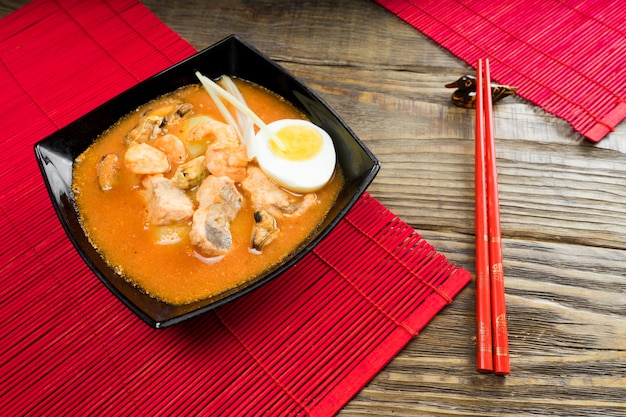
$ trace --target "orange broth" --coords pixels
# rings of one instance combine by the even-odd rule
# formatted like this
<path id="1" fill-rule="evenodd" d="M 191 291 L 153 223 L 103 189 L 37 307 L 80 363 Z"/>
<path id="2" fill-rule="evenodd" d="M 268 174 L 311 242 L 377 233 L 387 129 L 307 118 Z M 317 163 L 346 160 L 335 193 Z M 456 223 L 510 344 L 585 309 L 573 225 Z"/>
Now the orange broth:
<path id="1" fill-rule="evenodd" d="M 302 245 L 323 220 L 336 198 L 343 181 L 341 174 L 336 172 L 330 183 L 316 193 L 320 203 L 313 206 L 302 215 L 279 219 L 280 236 L 264 248 L 261 254 L 249 250 L 253 220 L 253 212 L 248 195 L 236 184 L 244 199 L 241 210 L 231 224 L 233 247 L 219 262 L 207 263 L 197 258 L 187 236 L 178 243 L 166 245 L 156 244 L 155 229 L 146 225 L 144 200 L 139 190 L 140 178 L 122 166 L 120 183 L 113 190 L 101 191 L 97 176 L 97 165 L 104 154 L 117 153 L 122 161 L 126 149 L 122 140 L 149 107 L 171 96 L 194 105 L 194 116 L 207 115 L 221 121 L 225 121 L 207 93 L 200 87 L 195 85 L 182 88 L 142 107 L 125 117 L 107 131 L 75 160 L 73 176 L 73 190 L 82 225 L 90 241 L 107 263 L 126 279 L 153 297 L 171 304 L 185 304 L 224 293 L 244 284 L 279 262 L 287 255 Z M 263 88 L 241 80 L 235 80 L 249 107 L 266 123 L 281 119 L 306 118 L 287 101 Z M 167 177 L 172 176 L 177 166 L 173 166 Z M 168 133 L 179 134 L 173 128 Z"/>

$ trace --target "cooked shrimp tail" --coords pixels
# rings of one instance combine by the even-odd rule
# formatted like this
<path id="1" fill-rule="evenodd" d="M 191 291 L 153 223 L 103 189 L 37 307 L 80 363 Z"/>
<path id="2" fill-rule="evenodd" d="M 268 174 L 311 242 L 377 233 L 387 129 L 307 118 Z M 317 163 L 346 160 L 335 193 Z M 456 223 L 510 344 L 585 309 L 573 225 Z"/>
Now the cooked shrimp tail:
<path id="1" fill-rule="evenodd" d="M 241 138 L 247 149 L 248 159 L 253 160 L 256 156 L 256 149 L 254 125 L 250 117 L 239 109 L 236 109 L 237 121 Z M 227 92 L 228 92 L 240 101 L 243 105 L 247 105 L 246 101 L 237 87 L 230 77 L 225 75 L 220 78 Z"/>
<path id="2" fill-rule="evenodd" d="M 282 141 L 276 135 L 249 107 L 240 101 L 209 78 L 196 71 L 196 76 L 201 82 L 203 86 L 210 96 L 218 95 L 226 100 L 231 104 L 244 113 L 262 130 L 266 131 L 280 150 L 285 151 L 286 147 Z"/>
<path id="3" fill-rule="evenodd" d="M 243 180 L 246 175 L 246 168 L 248 164 L 248 159 L 245 144 L 241 143 L 234 128 L 232 126 L 213 119 L 208 120 L 195 126 L 187 133 L 187 142 L 208 142 L 205 154 L 205 163 L 207 168 L 210 173 L 216 176 L 227 176 L 238 182 Z"/>

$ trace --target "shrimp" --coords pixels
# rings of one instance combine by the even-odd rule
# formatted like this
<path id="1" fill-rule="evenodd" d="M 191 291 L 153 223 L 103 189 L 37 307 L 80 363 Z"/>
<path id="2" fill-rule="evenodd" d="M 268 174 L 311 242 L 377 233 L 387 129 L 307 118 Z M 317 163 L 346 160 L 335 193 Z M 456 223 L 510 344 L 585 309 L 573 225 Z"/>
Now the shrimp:
<path id="1" fill-rule="evenodd" d="M 248 159 L 246 146 L 240 141 L 236 131 L 232 126 L 215 120 L 209 120 L 194 127 L 188 132 L 187 141 L 194 142 L 205 140 L 209 142 L 205 153 L 205 163 L 210 173 L 216 176 L 227 176 L 237 182 L 243 181 L 246 177 L 247 173 L 246 169 L 249 161 Z"/>
<path id="2" fill-rule="evenodd" d="M 205 121 L 194 126 L 188 131 L 186 139 L 191 142 L 206 141 L 229 142 L 234 141 L 238 141 L 236 130 L 230 125 L 207 117 Z"/>
<path id="3" fill-rule="evenodd" d="M 165 153 L 171 162 L 176 164 L 180 164 L 184 163 L 187 158 L 188 153 L 186 148 L 182 141 L 175 135 L 171 134 L 166 134 L 163 136 L 159 136 L 151 143 L 155 148 L 159 149 Z"/>

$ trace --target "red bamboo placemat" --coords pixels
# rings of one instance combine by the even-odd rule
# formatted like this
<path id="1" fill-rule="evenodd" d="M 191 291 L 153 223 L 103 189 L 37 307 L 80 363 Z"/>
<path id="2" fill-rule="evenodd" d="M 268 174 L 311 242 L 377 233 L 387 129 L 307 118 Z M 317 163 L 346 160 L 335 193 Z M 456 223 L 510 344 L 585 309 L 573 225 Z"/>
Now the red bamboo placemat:
<path id="1" fill-rule="evenodd" d="M 380 4 L 473 67 L 479 58 L 490 58 L 492 77 L 500 83 L 517 86 L 517 93 L 522 97 L 570 123 L 575 130 L 591 141 L 598 142 L 614 129 L 626 116 L 626 8 L 621 0 L 506 0 L 375 0 Z"/>
<path id="2" fill-rule="evenodd" d="M 314 251 L 280 277 L 248 295 L 207 314 L 163 330 L 150 329 L 109 293 L 74 251 L 54 213 L 33 154 L 33 144 L 124 89 L 196 52 L 136 0 L 69 1 L 36 0 L 0 21 L 0 112 L 11 117 L 11 123 L 3 123 L 0 180 L 0 347 L 0 414 L 5 415 L 260 415 L 334 415 L 410 341 L 471 280 L 468 272 L 451 264 L 419 235 L 368 194 L 363 196 L 340 224 Z"/>

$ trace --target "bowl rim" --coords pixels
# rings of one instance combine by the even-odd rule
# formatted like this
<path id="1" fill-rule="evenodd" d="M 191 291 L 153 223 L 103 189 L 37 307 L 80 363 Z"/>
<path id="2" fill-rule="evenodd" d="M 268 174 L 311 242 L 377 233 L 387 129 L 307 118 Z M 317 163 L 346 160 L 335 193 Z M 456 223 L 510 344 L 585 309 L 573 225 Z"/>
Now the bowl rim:
<path id="1" fill-rule="evenodd" d="M 52 204 L 66 234 L 83 260 L 109 291 L 146 324 L 157 329 L 168 327 L 204 313 L 241 297 L 275 278 L 291 267 L 309 252 L 331 232 L 366 190 L 381 168 L 377 158 L 329 105 L 311 89 L 289 72 L 253 46 L 233 34 L 123 91 L 54 133 L 34 144 L 34 152 Z M 171 305 L 171 312 L 166 307 L 168 303 L 158 302 L 164 309 L 163 314 L 146 311 L 125 287 L 122 291 L 117 283 L 112 282 L 110 274 L 112 270 L 90 243 L 85 247 L 86 236 L 82 228 L 77 229 L 76 221 L 79 215 L 71 191 L 72 187 L 71 166 L 69 179 L 67 173 L 68 155 L 79 155 L 85 148 L 72 141 L 65 141 L 90 123 L 97 123 L 103 113 L 116 121 L 130 111 L 117 111 L 120 106 L 127 108 L 133 104 L 125 102 L 130 97 L 146 95 L 149 89 L 159 85 L 160 81 L 174 77 L 173 84 L 189 85 L 186 77 L 181 78 L 178 72 L 192 73 L 203 64 L 205 58 L 220 51 L 234 55 L 246 53 L 245 57 L 258 60 L 265 65 L 265 71 L 276 72 L 279 76 L 275 83 L 288 83 L 293 93 L 299 95 L 294 99 L 302 106 L 313 106 L 315 111 L 328 118 L 324 123 L 330 123 L 331 128 L 349 138 L 351 143 L 337 142 L 331 134 L 334 144 L 351 145 L 357 150 L 363 166 L 353 191 L 334 215 L 327 222 L 321 230 L 294 254 L 258 280 L 212 302 L 187 309 Z M 150 91 L 152 99 L 178 88 L 168 85 L 162 93 Z M 103 123 L 99 126 L 89 128 L 102 133 L 113 123 Z M 222 69 L 217 69 L 218 74 L 211 74 L 215 77 L 224 74 L 235 75 L 236 69 L 226 72 Z M 96 139 L 97 135 L 90 138 L 87 147 Z M 149 99 L 138 102 L 143 105 Z M 261 84 L 272 91 L 277 90 Z M 127 286 L 132 285 L 123 278 Z M 107 126 L 102 130 L 97 127 Z M 248 79 L 242 74 L 241 78 Z M 236 60 L 236 56 L 229 59 Z"/>

